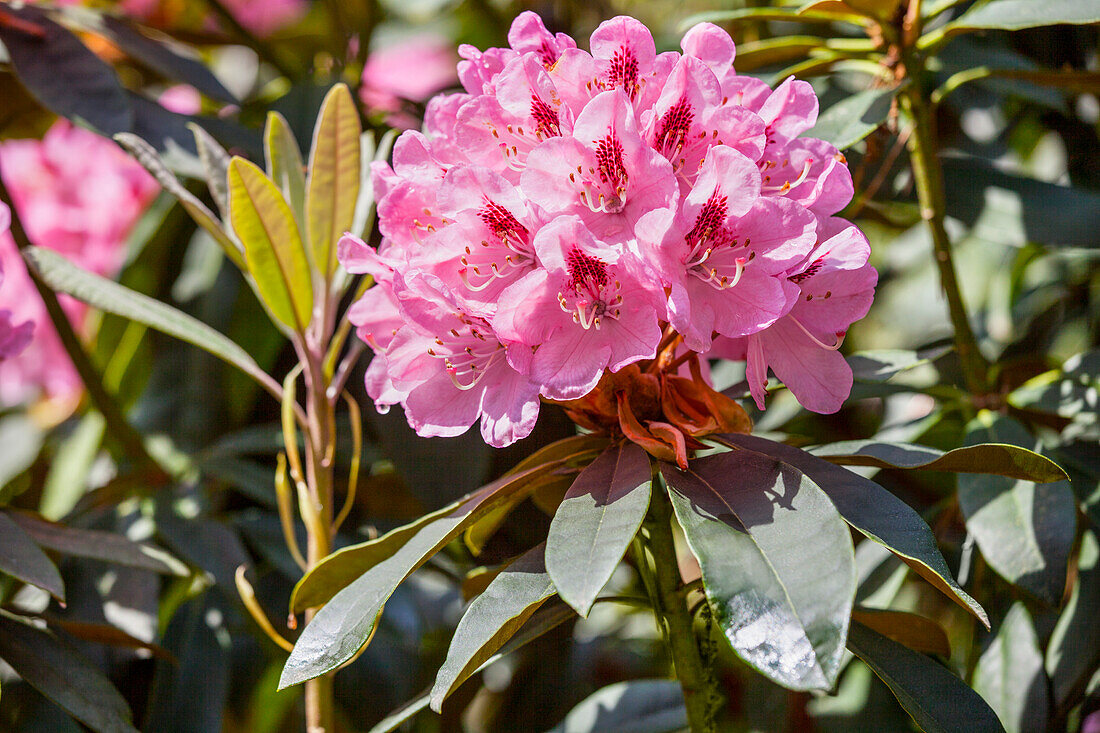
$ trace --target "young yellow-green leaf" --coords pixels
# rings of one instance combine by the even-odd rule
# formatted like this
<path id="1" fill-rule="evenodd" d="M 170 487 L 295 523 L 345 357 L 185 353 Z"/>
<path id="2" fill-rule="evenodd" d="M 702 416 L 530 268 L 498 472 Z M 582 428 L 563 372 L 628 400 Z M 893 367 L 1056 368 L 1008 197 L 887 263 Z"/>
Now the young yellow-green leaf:
<path id="1" fill-rule="evenodd" d="M 356 105 L 346 84 L 337 84 L 330 90 L 325 99 L 315 128 L 310 158 L 307 201 L 307 211 L 309 240 L 317 267 L 326 278 L 331 277 L 337 267 L 336 244 L 340 237 L 352 227 L 360 185 L 360 140 L 361 128 Z"/>
<path id="2" fill-rule="evenodd" d="M 268 113 L 264 134 L 264 142 L 268 175 L 276 184 L 289 204 L 301 229 L 305 229 L 305 171 L 301 153 L 296 139 L 288 123 L 280 113 L 272 111 Z"/>
<path id="3" fill-rule="evenodd" d="M 503 479 L 455 501 L 406 525 L 396 528 L 382 536 L 370 541 L 346 547 L 328 556 L 301 579 L 292 592 L 290 610 L 295 613 L 323 604 L 367 571 L 396 552 L 425 527 L 452 514 L 460 507 L 483 493 L 486 488 L 498 487 L 503 495 L 500 502 L 493 502 L 493 507 L 506 503 L 513 495 L 511 488 L 522 488 L 501 483 L 510 477 L 519 479 L 524 489 L 539 485 L 539 479 L 559 463 L 602 449 L 606 439 L 595 435 L 579 435 L 557 441 L 537 451 L 519 464 Z M 464 528 L 474 523 L 489 512 L 479 512 Z"/>
<path id="4" fill-rule="evenodd" d="M 617 567 L 642 523 L 650 502 L 652 478 L 649 456 L 633 442 L 608 449 L 580 473 L 568 490 L 551 523 L 546 544 L 546 567 L 561 597 L 583 616 L 587 616 L 596 598 Z"/>
<path id="5" fill-rule="evenodd" d="M 830 690 L 839 674 L 856 586 L 855 563 L 850 532 L 825 494 L 815 483 L 795 468 L 772 457 L 748 451 L 731 451 L 692 460 L 687 471 L 662 462 L 661 472 L 688 545 L 700 565 L 705 592 L 719 629 L 737 655 L 776 683 L 795 690 Z"/>
<path id="6" fill-rule="evenodd" d="M 0 512 L 0 572 L 11 576 L 21 581 L 38 587 L 46 591 L 59 600 L 64 601 L 65 593 L 63 581 L 55 565 L 32 538 L 11 519 L 7 513 Z"/>
<path id="7" fill-rule="evenodd" d="M 1016 601 L 1003 620 L 996 636 L 982 654 L 975 669 L 973 682 L 974 688 L 993 708 L 1009 733 L 1041 733 L 1047 730 L 1050 707 L 1048 681 L 1043 666 L 1043 657 L 1031 617 L 1023 603 Z"/>
<path id="8" fill-rule="evenodd" d="M 229 203 L 227 175 L 229 162 L 231 158 L 225 149 L 203 128 L 195 122 L 188 122 L 187 127 L 192 131 L 209 190 L 223 218 L 227 216 Z"/>
<path id="9" fill-rule="evenodd" d="M 476 597 L 466 610 L 455 631 L 444 662 L 437 675 L 431 694 L 431 708 L 438 712 L 447 696 L 476 671 L 481 665 L 507 642 L 512 636 L 555 592 L 554 584 L 546 570 L 544 559 L 545 543 L 541 543 L 517 559 L 497 575 L 481 594 Z"/>
<path id="10" fill-rule="evenodd" d="M 889 639 L 858 622 L 853 622 L 849 632 L 848 647 L 883 680 L 905 710 L 926 733 L 1004 733 L 1004 729 L 994 712 L 980 696 L 945 667 L 929 658 Z"/>
<path id="11" fill-rule="evenodd" d="M 311 272 L 298 228 L 288 205 L 273 182 L 253 163 L 235 156 L 229 166 L 230 211 L 233 228 L 244 247 L 246 261 L 261 296 L 273 315 L 286 325 L 302 333 L 310 322 L 313 304 Z"/>
<path id="12" fill-rule="evenodd" d="M 958 502 L 966 520 L 966 525 L 991 568 L 1009 582 L 1023 588 L 1051 605 L 1058 605 L 1065 586 L 1068 559 L 1076 534 L 1076 501 L 1068 481 L 1041 484 L 999 476 L 966 473 L 958 477 Z M 1021 445 L 1034 445 L 1036 441 L 1021 424 L 1007 417 L 991 417 L 984 412 L 967 426 L 965 443 L 973 445 L 991 441 Z"/>
<path id="13" fill-rule="evenodd" d="M 812 449 L 812 454 L 838 465 L 852 465 L 873 467 L 932 470 L 962 473 L 988 474 L 1042 483 L 1065 480 L 1067 476 L 1059 466 L 1048 458 L 1020 446 L 1002 443 L 984 443 L 965 446 L 945 453 L 936 449 L 921 445 L 868 440 L 837 442 Z"/>
<path id="14" fill-rule="evenodd" d="M 338 592 L 321 608 L 299 637 L 280 677 L 280 689 L 303 682 L 335 669 L 355 656 L 371 638 L 383 607 L 398 585 L 448 543 L 460 535 L 463 529 L 513 494 L 529 486 L 531 480 L 561 465 L 557 462 L 534 467 L 518 474 L 506 476 L 482 488 L 454 509 L 426 524 L 416 523 L 420 529 L 404 532 L 409 539 L 394 551 L 379 558 L 375 547 L 370 559 L 375 563 L 364 572 L 359 570 L 363 565 L 364 546 L 349 548 L 326 559 L 330 571 L 345 572 L 350 565 L 360 575 Z M 303 596 L 298 592 L 291 603 L 301 604 Z M 329 593 L 332 585 L 317 589 Z M 299 592 L 310 573 L 299 584 Z"/>
<path id="15" fill-rule="evenodd" d="M 720 438 L 727 445 L 772 456 L 793 466 L 812 478 L 833 503 L 845 521 L 868 537 L 897 555 L 916 572 L 988 626 L 988 618 L 981 606 L 958 585 L 941 554 L 932 531 L 916 511 L 877 483 L 797 448 L 750 435 L 725 435 Z"/>

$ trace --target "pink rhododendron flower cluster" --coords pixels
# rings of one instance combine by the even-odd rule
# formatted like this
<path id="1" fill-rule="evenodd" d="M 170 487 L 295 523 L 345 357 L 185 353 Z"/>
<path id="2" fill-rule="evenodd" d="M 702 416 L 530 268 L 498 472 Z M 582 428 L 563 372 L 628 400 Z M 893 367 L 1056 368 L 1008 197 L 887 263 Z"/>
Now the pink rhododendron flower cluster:
<path id="1" fill-rule="evenodd" d="M 877 279 L 862 232 L 834 215 L 850 201 L 854 188 L 843 156 L 827 142 L 804 136 L 815 124 L 819 105 L 810 84 L 790 78 L 776 88 L 734 71 L 735 46 L 726 31 L 702 23 L 685 34 L 680 52 L 658 53 L 648 28 L 629 16 L 608 20 L 592 34 L 588 53 L 567 35 L 549 33 L 537 15 L 526 11 L 512 23 L 508 48 L 460 48 L 459 76 L 466 92 L 435 97 L 428 105 L 423 132 L 405 131 L 394 148 L 393 165 L 375 164 L 374 179 L 382 243 L 377 252 L 354 237 L 344 237 L 339 254 L 348 271 L 372 275 L 377 285 L 352 307 L 351 319 L 375 353 L 367 374 L 368 391 L 380 409 L 401 402 L 411 425 L 423 436 L 458 435 L 479 419 L 485 441 L 501 447 L 530 433 L 542 399 L 569 401 L 584 397 L 608 374 L 649 359 L 673 371 L 684 363 L 681 353 L 746 360 L 751 394 L 762 408 L 769 367 L 811 411 L 834 412 L 851 391 L 852 373 L 837 349 L 849 325 L 868 311 Z M 649 432 L 660 437 L 671 425 L 653 420 Z M 636 421 L 618 407 L 625 431 Z M 706 365 L 695 362 L 698 380 Z"/>
<path id="2" fill-rule="evenodd" d="M 0 309 L 0 361 L 13 357 L 24 349 L 32 336 L 34 326 L 33 322 L 25 322 L 17 325 L 12 318 L 12 312 L 8 309 Z M 10 211 L 5 204 L 0 203 L 0 239 L 9 236 L 7 233 L 10 225 Z M 4 274 L 1 261 L 0 264 L 0 287 L 2 287 Z"/>
<path id="3" fill-rule="evenodd" d="M 59 120 L 41 140 L 13 140 L 0 144 L 0 171 L 31 243 L 57 251 L 84 269 L 106 276 L 114 275 L 123 262 L 125 237 L 159 188 L 155 181 L 113 142 L 84 129 Z M 20 355 L 0 362 L 0 404 L 11 405 L 41 394 L 65 404 L 74 400 L 82 391 L 81 383 L 48 319 L 46 311 L 11 236 L 0 232 L 0 267 L 5 277 L 0 289 L 0 312 L 9 312 L 11 321 L 34 329 L 34 339 Z M 61 301 L 72 323 L 82 325 L 88 307 L 64 296 Z"/>

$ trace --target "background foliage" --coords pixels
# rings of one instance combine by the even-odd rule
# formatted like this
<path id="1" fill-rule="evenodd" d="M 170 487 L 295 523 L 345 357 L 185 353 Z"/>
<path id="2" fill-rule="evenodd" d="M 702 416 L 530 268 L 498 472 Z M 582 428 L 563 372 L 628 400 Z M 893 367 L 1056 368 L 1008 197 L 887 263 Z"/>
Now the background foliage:
<path id="1" fill-rule="evenodd" d="M 820 1 L 798 16 L 799 3 L 550 3 L 533 6 L 550 26 L 583 38 L 600 20 L 627 11 L 652 27 L 660 49 L 675 48 L 692 12 L 724 25 L 738 42 L 737 69 L 775 82 L 793 74 L 815 83 L 824 111 L 814 133 L 844 148 L 856 180 L 856 199 L 845 213 L 869 234 L 880 279 L 875 305 L 844 342 L 857 379 L 851 402 L 836 416 L 810 415 L 781 390 L 756 418 L 756 435 L 804 447 L 846 440 L 906 441 L 945 450 L 991 441 L 1037 449 L 1066 468 L 1071 480 L 1044 484 L 990 475 L 897 469 L 926 462 L 892 455 L 865 458 L 856 469 L 916 509 L 932 527 L 953 574 L 990 615 L 991 631 L 875 543 L 856 545 L 858 618 L 835 695 L 789 692 L 756 674 L 716 638 L 712 649 L 730 730 L 910 730 L 913 724 L 894 697 L 946 701 L 919 723 L 927 730 L 965 730 L 974 723 L 966 697 L 935 696 L 953 672 L 984 698 L 1007 731 L 1093 730 L 1100 713 L 1100 548 L 1100 431 L 1097 427 L 1100 165 L 1096 8 L 1089 0 L 925 2 L 927 71 L 914 79 L 861 20 L 863 13 L 892 23 L 905 8 L 887 0 Z M 99 730 L 301 730 L 301 691 L 275 691 L 286 657 L 242 607 L 236 568 L 246 566 L 256 600 L 280 630 L 299 570 L 283 543 L 272 478 L 281 441 L 279 405 L 250 380 L 210 355 L 123 318 L 154 307 L 143 301 L 94 319 L 85 331 L 87 395 L 71 413 L 42 410 L 42 402 L 3 405 L 0 421 L 0 728 L 19 730 Z M 435 54 L 453 66 L 453 44 L 501 45 L 511 16 L 530 6 L 489 2 L 308 2 L 278 23 L 250 21 L 244 4 L 162 2 L 151 10 L 129 5 L 0 7 L 0 82 L 0 138 L 40 137 L 60 114 L 136 149 L 146 139 L 181 180 L 175 192 L 198 218 L 225 216 L 225 202 L 197 183 L 206 166 L 188 123 L 196 121 L 232 153 L 260 162 L 266 113 L 280 111 L 300 149 L 308 151 L 316 112 L 334 81 L 351 84 L 365 125 L 382 145 L 388 125 L 415 119 L 431 90 L 402 85 Z M 605 730 L 668 730 L 684 724 L 677 685 L 663 680 L 669 664 L 649 610 L 602 599 L 582 621 L 556 601 L 541 607 L 524 629 L 546 632 L 457 687 L 438 715 L 422 710 L 464 606 L 489 581 L 486 571 L 540 543 L 552 522 L 535 496 L 490 531 L 449 545 L 394 592 L 368 649 L 337 678 L 338 718 L 346 730 L 367 730 L 410 699 L 415 706 L 395 716 L 415 730 Z M 163 327 L 188 341 L 216 342 L 203 323 L 230 337 L 215 345 L 247 370 L 284 375 L 296 360 L 212 235 L 163 193 L 130 231 L 120 282 L 197 318 Z M 500 475 L 536 448 L 573 432 L 565 416 L 549 408 L 532 438 L 495 452 L 474 435 L 428 442 L 415 437 L 398 414 L 364 414 L 364 477 L 336 546 L 356 543 L 435 510 Z M 974 354 L 941 293 L 934 234 L 922 219 L 908 144 L 921 113 L 934 118 L 934 137 L 923 141 L 944 167 L 942 201 Z M 153 101 L 179 82 L 199 91 L 201 108 L 175 113 Z M 392 90 L 362 67 L 408 47 Z M 629 599 L 645 595 L 628 562 L 613 577 L 611 593 Z M 934 107 L 914 111 L 897 97 L 916 84 Z M 20 18 L 46 29 L 49 53 L 28 42 Z M 744 375 L 720 367 L 717 386 L 735 388 Z M 362 402 L 360 365 L 350 381 Z M 39 252 L 38 267 L 50 272 L 49 253 Z M 279 318 L 294 323 L 292 303 Z"/>

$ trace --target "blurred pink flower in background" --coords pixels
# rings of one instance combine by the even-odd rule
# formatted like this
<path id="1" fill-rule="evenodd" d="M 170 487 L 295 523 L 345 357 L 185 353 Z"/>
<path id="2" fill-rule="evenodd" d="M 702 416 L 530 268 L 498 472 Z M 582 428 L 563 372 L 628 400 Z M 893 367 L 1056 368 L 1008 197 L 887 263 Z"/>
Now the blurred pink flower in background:
<path id="1" fill-rule="evenodd" d="M 307 0 L 224 0 L 224 5 L 240 23 L 247 30 L 259 36 L 266 36 L 300 19 L 305 13 L 308 4 Z M 120 6 L 122 12 L 131 17 L 147 21 L 159 17 L 164 5 L 160 0 L 123 0 Z"/>
<path id="2" fill-rule="evenodd" d="M 34 322 L 27 322 L 17 325 L 13 322 L 11 310 L 5 309 L 0 309 L 0 361 L 10 358 L 20 353 L 29 341 L 33 332 Z M 0 237 L 6 237 L 10 223 L 10 211 L 6 205 L 0 202 Z M 0 265 L 0 287 L 3 283 L 3 269 Z"/>
<path id="3" fill-rule="evenodd" d="M 159 189 L 154 179 L 112 142 L 63 120 L 56 123 L 41 140 L 13 140 L 0 144 L 0 171 L 31 242 L 56 251 L 85 269 L 107 277 L 116 274 L 125 257 L 124 244 L 132 227 Z M 12 323 L 34 323 L 34 339 L 20 355 L 0 362 L 0 405 L 11 405 L 41 396 L 65 404 L 75 402 L 83 388 L 49 320 L 44 306 L 36 291 L 12 237 L 6 232 L 0 235 L 0 268 L 5 276 L 0 292 L 0 310 L 10 310 Z M 88 308 L 69 297 L 61 300 L 70 319 L 80 331 Z"/>
<path id="4" fill-rule="evenodd" d="M 445 37 L 432 33 L 422 33 L 392 42 L 371 53 L 364 67 L 360 92 L 360 98 L 369 111 L 387 113 L 387 122 L 392 126 L 406 129 L 419 127 L 419 119 L 402 110 L 402 101 L 424 102 L 439 91 L 456 83 L 458 79 L 455 66 L 457 59 L 452 43 Z"/>
<path id="5" fill-rule="evenodd" d="M 183 115 L 197 115 L 201 110 L 201 95 L 195 88 L 187 84 L 178 84 L 167 88 L 160 95 L 157 100 L 160 105 L 171 112 Z"/>

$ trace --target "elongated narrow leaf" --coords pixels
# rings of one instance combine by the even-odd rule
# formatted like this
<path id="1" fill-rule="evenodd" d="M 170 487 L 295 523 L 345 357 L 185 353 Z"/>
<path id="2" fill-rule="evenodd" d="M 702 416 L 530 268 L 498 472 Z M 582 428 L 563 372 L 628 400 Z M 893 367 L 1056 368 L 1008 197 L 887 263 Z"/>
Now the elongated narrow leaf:
<path id="1" fill-rule="evenodd" d="M 105 14 L 95 16 L 97 22 L 95 30 L 106 36 L 126 53 L 167 78 L 187 83 L 203 94 L 227 103 L 236 104 L 240 102 L 199 59 L 194 52 L 181 46 L 177 41 L 164 36 L 156 38 L 123 18 Z"/>
<path id="2" fill-rule="evenodd" d="M 809 10 L 805 12 L 798 12 L 794 9 L 760 7 L 762 8 L 749 8 L 709 11 L 693 15 L 680 22 L 680 29 L 685 31 L 696 24 L 702 22 L 722 23 L 740 21 L 768 21 L 825 23 L 844 22 L 860 25 L 865 23 L 866 19 L 854 13 L 845 15 L 840 13 Z"/>
<path id="3" fill-rule="evenodd" d="M 68 713 L 99 733 L 138 733 L 131 721 L 131 713 L 125 700 L 104 676 L 72 646 L 51 633 L 31 626 L 0 613 L 0 657 L 12 667 L 25 681 Z"/>
<path id="4" fill-rule="evenodd" d="M 30 93 L 45 107 L 58 114 L 73 120 L 83 120 L 100 132 L 108 136 L 133 130 L 134 116 L 130 101 L 113 68 L 85 46 L 73 33 L 51 20 L 43 9 L 33 6 L 15 7 L 9 3 L 4 3 L 4 12 L 40 29 L 42 33 L 40 37 L 6 23 L 0 23 L 0 40 L 6 48 L 17 77 Z"/>
<path id="5" fill-rule="evenodd" d="M 546 567 L 561 597 L 583 616 L 587 615 L 596 598 L 617 567 L 642 523 L 648 508 L 651 494 L 651 467 L 648 455 L 634 443 L 610 448 L 583 470 L 568 490 L 552 521 L 546 542 Z"/>
<path id="6" fill-rule="evenodd" d="M 773 456 L 794 466 L 816 481 L 837 508 L 844 520 L 868 537 L 896 554 L 920 575 L 973 614 L 988 627 L 988 617 L 980 605 L 959 587 L 941 554 L 931 529 L 911 507 L 875 482 L 793 447 L 750 435 L 724 435 L 721 440 L 733 446 Z"/>
<path id="7" fill-rule="evenodd" d="M 308 608 L 322 605 L 357 578 L 393 554 L 426 526 L 449 516 L 481 494 L 487 487 L 500 486 L 505 501 L 512 496 L 511 487 L 505 490 L 501 482 L 515 478 L 522 482 L 536 484 L 539 477 L 551 471 L 554 464 L 591 454 L 603 448 L 607 440 L 595 435 L 580 435 L 560 440 L 537 451 L 519 464 L 504 479 L 465 496 L 436 511 L 423 516 L 376 539 L 344 548 L 328 556 L 299 581 L 291 595 L 290 610 L 296 613 Z"/>
<path id="8" fill-rule="evenodd" d="M 137 135 L 129 133 L 120 133 L 114 137 L 157 181 L 162 187 L 176 198 L 196 223 L 209 233 L 218 243 L 229 258 L 239 267 L 244 269 L 245 265 L 241 251 L 224 230 L 221 222 L 205 205 L 183 186 L 162 160 L 154 147 Z"/>
<path id="9" fill-rule="evenodd" d="M 209 190 L 222 217 L 227 217 L 229 210 L 228 183 L 228 166 L 231 158 L 227 151 L 202 127 L 198 123 L 191 122 L 186 125 L 192 131 Z"/>
<path id="10" fill-rule="evenodd" d="M 1100 7 L 1092 0 L 1047 0 L 1041 3 L 1030 0 L 993 0 L 972 9 L 947 25 L 943 30 L 948 36 L 982 29 L 1017 30 L 1062 24 L 1100 24 Z"/>
<path id="11" fill-rule="evenodd" d="M 823 112 L 808 135 L 826 140 L 842 150 L 846 149 L 865 138 L 887 120 L 897 88 L 864 90 L 847 97 Z"/>
<path id="12" fill-rule="evenodd" d="M 498 651 L 481 664 L 475 672 L 479 672 L 500 659 L 557 627 L 574 615 L 572 609 L 564 603 L 551 601 L 535 613 L 509 641 Z M 431 690 L 427 689 L 420 695 L 397 708 L 371 728 L 368 733 L 388 733 L 397 728 L 429 706 Z"/>
<path id="13" fill-rule="evenodd" d="M 1047 647 L 1045 666 L 1052 683 L 1055 703 L 1060 706 L 1082 692 L 1100 662 L 1100 624 L 1096 623 L 1100 615 L 1100 549 L 1095 532 L 1089 529 L 1082 537 L 1078 559 L 1078 578 L 1070 599 L 1058 620 Z"/>
<path id="14" fill-rule="evenodd" d="M 1043 484 L 991 475 L 961 474 L 958 481 L 958 501 L 966 520 L 968 530 L 972 533 L 983 556 L 999 575 L 1052 605 L 1058 605 L 1065 585 L 1067 564 L 1076 533 L 1076 501 L 1068 481 Z M 965 442 L 972 445 L 991 440 L 1034 445 L 1035 441 L 1023 426 L 1008 417 L 987 418 L 984 413 L 967 427 Z"/>
<path id="15" fill-rule="evenodd" d="M 857 608 L 853 612 L 852 619 L 883 635 L 890 639 L 918 652 L 939 655 L 948 659 L 951 653 L 950 644 L 946 633 L 940 625 L 931 620 L 913 613 L 892 610 Z"/>
<path id="16" fill-rule="evenodd" d="M 739 72 L 749 71 L 774 64 L 786 63 L 793 60 L 805 58 L 810 52 L 825 46 L 825 39 L 817 36 L 782 36 L 743 44 L 737 46 L 737 67 Z"/>
<path id="17" fill-rule="evenodd" d="M 678 682 L 674 680 L 648 679 L 615 683 L 599 690 L 574 707 L 560 724 L 549 733 L 601 733 L 611 731 L 629 731 L 633 733 L 668 733 L 685 730 L 688 724 L 683 692 Z"/>
<path id="18" fill-rule="evenodd" d="M 9 514 L 0 512 L 0 572 L 5 573 L 21 581 L 38 587 L 48 592 L 56 598 L 63 601 L 65 597 L 64 584 L 58 570 L 50 559 L 28 534 L 13 521 Z"/>
<path id="19" fill-rule="evenodd" d="M 1047 729 L 1050 704 L 1047 680 L 1043 665 L 1043 657 L 1030 615 L 1022 603 L 1016 602 L 1005 617 L 995 637 L 981 656 L 974 673 L 974 688 L 993 708 L 1009 733 L 1041 733 Z"/>
<path id="20" fill-rule="evenodd" d="M 870 350 L 857 352 L 848 357 L 848 362 L 853 371 L 854 380 L 863 382 L 879 383 L 888 381 L 899 374 L 931 362 L 949 352 L 952 347 L 940 347 L 921 351 L 903 350 Z"/>
<path id="21" fill-rule="evenodd" d="M 1046 457 L 1020 446 L 1003 443 L 978 443 L 945 452 L 922 445 L 871 440 L 838 442 L 811 449 L 813 454 L 835 464 L 892 468 L 932 470 L 965 473 L 988 474 L 1038 482 L 1048 482 L 1064 480 L 1068 477 L 1058 465 Z"/>
<path id="22" fill-rule="evenodd" d="M 351 658 L 369 641 L 383 607 L 398 585 L 448 543 L 460 535 L 463 529 L 512 495 L 530 485 L 530 480 L 556 467 L 561 462 L 542 465 L 503 478 L 482 488 L 452 511 L 419 528 L 395 552 L 382 558 L 329 600 L 302 632 L 287 662 L 280 680 L 280 689 L 318 676 L 336 668 Z"/>
<path id="23" fill-rule="evenodd" d="M 544 556 L 546 543 L 540 543 L 499 573 L 479 596 L 470 604 L 456 628 L 444 663 L 437 675 L 431 694 L 431 708 L 439 713 L 446 697 L 469 677 L 513 635 L 555 592 L 554 584 L 546 570 Z"/>
<path id="24" fill-rule="evenodd" d="M 115 282 L 84 271 L 52 250 L 33 247 L 23 252 L 27 261 L 51 288 L 68 294 L 96 308 L 146 325 L 159 331 L 194 345 L 235 366 L 262 384 L 269 384 L 272 380 L 241 347 L 213 328 L 172 307 L 129 289 Z"/>
<path id="25" fill-rule="evenodd" d="M 244 247 L 248 270 L 255 279 L 258 291 L 273 315 L 285 324 L 301 332 L 308 326 L 312 316 L 313 296 L 310 266 L 302 242 L 298 227 L 288 205 L 275 185 L 261 170 L 249 161 L 235 156 L 229 166 L 230 211 L 233 228 Z"/>
<path id="26" fill-rule="evenodd" d="M 941 665 L 927 657 L 885 637 L 858 622 L 854 622 L 849 632 L 848 648 L 868 665 L 886 684 L 902 706 L 926 733 L 1003 733 L 1004 729 L 993 711 L 984 700 L 961 680 Z"/>
<path id="27" fill-rule="evenodd" d="M 305 230 L 305 176 L 303 160 L 297 141 L 286 119 L 277 112 L 269 112 L 264 132 L 264 140 L 268 175 L 276 184 L 289 204 L 301 228 Z"/>
<path id="28" fill-rule="evenodd" d="M 361 128 L 356 105 L 346 84 L 337 84 L 327 94 L 315 128 L 310 159 L 307 199 L 307 211 L 309 238 L 317 267 L 325 277 L 330 277 L 337 268 L 336 249 L 337 240 L 352 227 L 360 184 L 360 140 Z"/>
<path id="29" fill-rule="evenodd" d="M 143 543 L 134 542 L 123 536 L 109 532 L 76 528 L 44 520 L 19 512 L 13 512 L 7 516 L 39 545 L 62 554 L 88 558 L 168 575 L 188 575 L 186 567 L 163 550 Z"/>
<path id="30" fill-rule="evenodd" d="M 662 462 L 661 471 L 688 544 L 700 564 L 705 591 L 721 631 L 739 656 L 778 684 L 797 690 L 826 690 L 832 687 L 839 671 L 856 584 L 854 555 L 849 531 L 822 490 L 797 469 L 768 456 L 745 451 L 734 451 L 693 460 L 686 472 Z"/>

